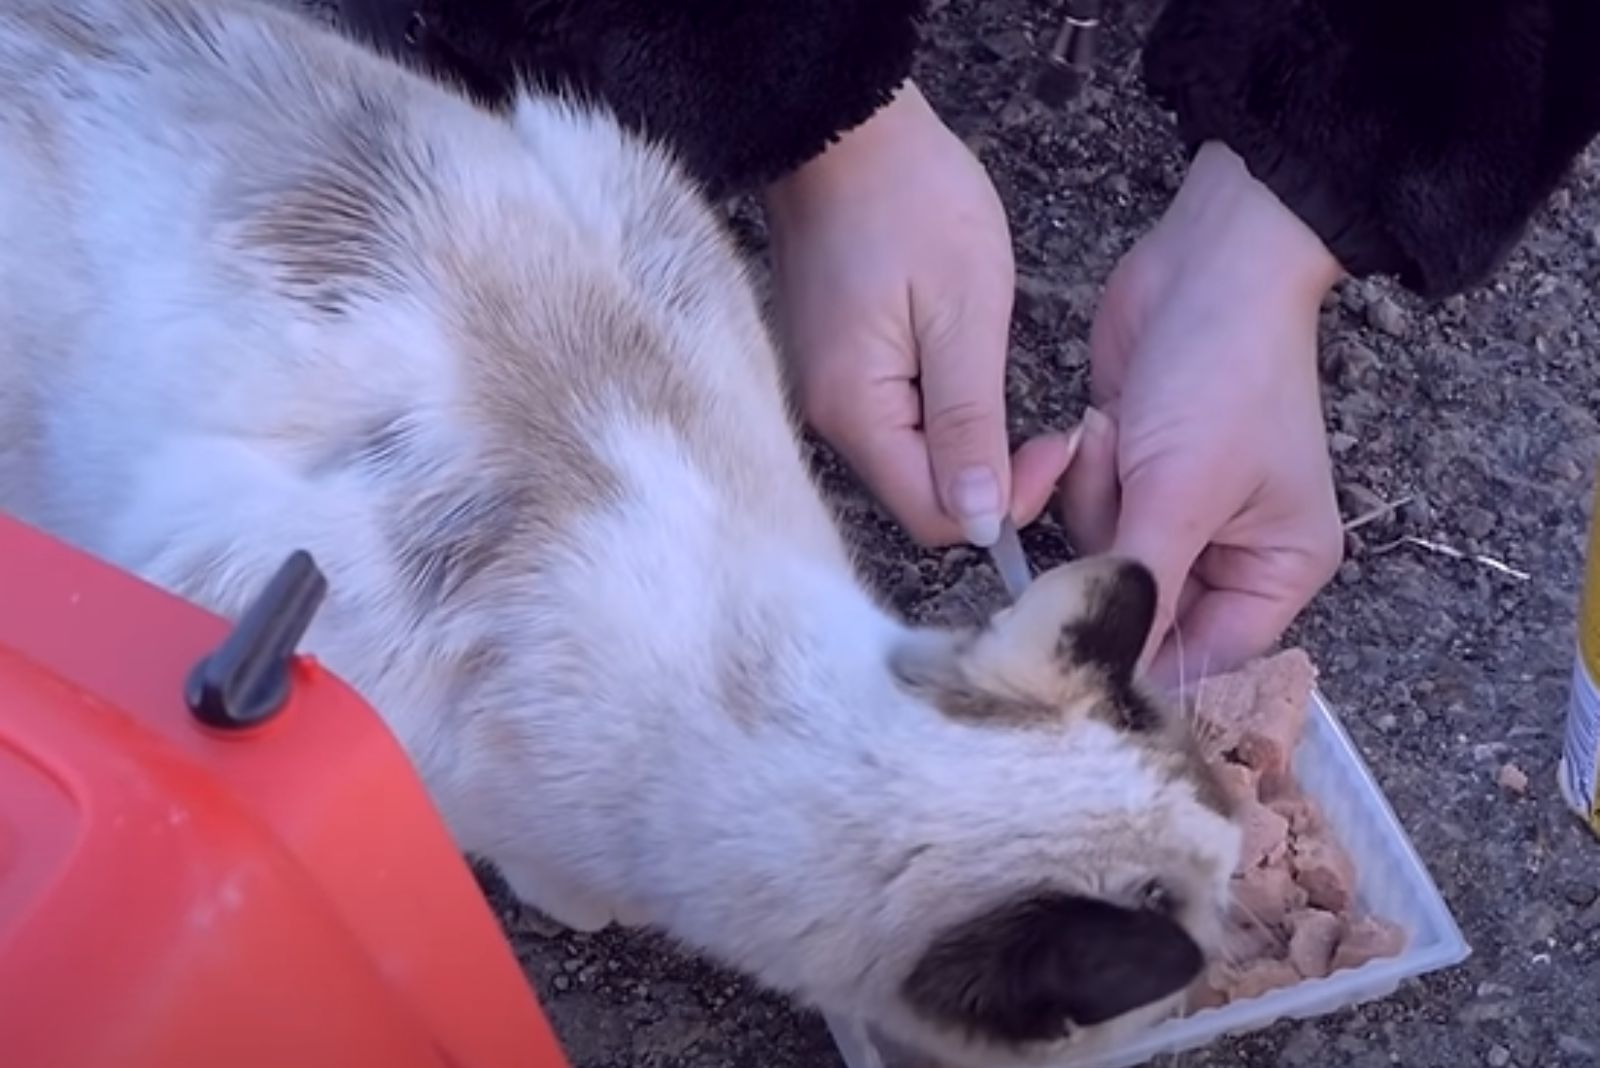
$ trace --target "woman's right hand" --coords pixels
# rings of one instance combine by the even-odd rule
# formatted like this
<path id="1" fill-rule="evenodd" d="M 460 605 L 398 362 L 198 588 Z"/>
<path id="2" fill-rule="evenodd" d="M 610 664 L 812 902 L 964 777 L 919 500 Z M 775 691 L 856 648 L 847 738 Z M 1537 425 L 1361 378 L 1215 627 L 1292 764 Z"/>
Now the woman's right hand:
<path id="1" fill-rule="evenodd" d="M 1157 226 L 1121 261 L 1107 284 L 1091 336 L 1092 402 L 1079 452 L 1062 485 L 1066 527 L 1081 552 L 1113 551 L 1137 557 L 1155 572 L 1161 606 L 1148 654 L 1152 676 L 1168 684 L 1234 666 L 1267 650 L 1334 573 L 1342 556 L 1342 537 L 1320 404 L 1316 354 L 1319 302 L 1342 272 L 1321 241 L 1221 144 L 1207 144 L 1198 154 L 1176 199 Z"/>

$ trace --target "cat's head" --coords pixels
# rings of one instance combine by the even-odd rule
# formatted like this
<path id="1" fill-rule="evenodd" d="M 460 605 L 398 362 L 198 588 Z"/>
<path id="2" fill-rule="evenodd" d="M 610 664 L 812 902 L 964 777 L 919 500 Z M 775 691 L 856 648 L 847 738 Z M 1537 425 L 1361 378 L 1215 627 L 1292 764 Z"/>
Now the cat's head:
<path id="1" fill-rule="evenodd" d="M 964 726 L 948 761 L 946 796 L 929 802 L 938 819 L 883 890 L 882 919 L 898 942 L 873 983 L 874 1023 L 890 1037 L 925 1049 L 947 1064 L 1034 1063 L 1126 1034 L 1171 1013 L 1219 945 L 1230 879 L 1241 840 L 1223 793 L 1202 761 L 1183 713 L 1136 678 L 1136 665 L 1156 612 L 1156 584 L 1146 568 L 1129 561 L 1102 556 L 1069 564 L 1042 575 L 1015 604 L 968 632 L 923 631 L 897 653 L 894 666 L 900 684 L 937 715 Z"/>

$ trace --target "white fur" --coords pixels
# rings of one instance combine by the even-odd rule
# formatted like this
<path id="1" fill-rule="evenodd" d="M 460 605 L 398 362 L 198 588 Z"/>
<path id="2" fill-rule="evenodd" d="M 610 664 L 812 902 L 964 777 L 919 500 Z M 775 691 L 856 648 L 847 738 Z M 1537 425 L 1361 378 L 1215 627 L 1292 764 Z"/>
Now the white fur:
<path id="1" fill-rule="evenodd" d="M 770 345 L 735 256 L 668 161 L 597 114 L 532 98 L 503 120 L 284 13 L 223 0 L 10 0 L 0 21 L 0 507 L 221 612 L 236 613 L 294 547 L 312 551 L 332 591 L 305 645 L 365 693 L 408 749 L 463 848 L 495 860 L 520 896 L 574 927 L 647 922 L 814 1006 L 857 1013 L 959 1061 L 977 1055 L 906 1008 L 898 986 L 935 934 L 1034 884 L 1123 897 L 1157 873 L 1222 892 L 1236 835 L 1142 746 L 1089 714 L 1084 696 L 1049 730 L 967 722 L 941 714 L 897 679 L 890 660 L 919 638 L 865 592 L 799 454 Z M 400 283 L 363 288 L 344 314 L 327 315 L 275 282 L 271 263 L 241 235 L 260 208 L 331 148 L 357 90 L 391 103 L 403 121 L 396 144 L 428 162 L 434 192 L 404 199 L 389 267 Z M 577 431 L 589 458 L 532 487 L 537 505 L 489 573 L 422 615 L 408 599 L 391 542 L 396 507 L 434 490 L 517 480 L 516 456 L 548 456 L 547 440 Z M 411 418 L 420 461 L 380 474 L 322 460 L 395 411 Z M 662 407 L 604 331 L 630 322 L 694 397 L 687 420 Z M 520 442 L 485 415 L 484 368 L 534 382 L 527 403 L 556 402 Z M 491 277 L 519 296 L 495 327 L 527 342 L 510 350 L 480 342 L 465 295 Z M 160 13 L 204 23 L 217 52 L 194 48 Z M 81 48 L 46 24 L 77 13 L 88 27 Z"/>

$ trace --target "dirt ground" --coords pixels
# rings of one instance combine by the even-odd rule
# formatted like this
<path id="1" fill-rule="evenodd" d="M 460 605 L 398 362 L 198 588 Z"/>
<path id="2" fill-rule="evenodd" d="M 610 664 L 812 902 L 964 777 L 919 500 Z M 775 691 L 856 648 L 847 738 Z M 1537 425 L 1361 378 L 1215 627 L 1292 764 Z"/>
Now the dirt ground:
<path id="1" fill-rule="evenodd" d="M 1185 1056 L 1185 1066 L 1528 1066 L 1600 1064 L 1600 847 L 1566 815 L 1553 781 L 1572 662 L 1572 626 L 1591 480 L 1600 454 L 1600 317 L 1590 296 L 1600 278 L 1600 153 L 1592 153 L 1489 286 L 1430 308 L 1383 284 L 1346 284 L 1323 314 L 1325 401 L 1343 504 L 1352 517 L 1378 501 L 1413 498 L 1396 516 L 1351 534 L 1345 568 L 1289 636 L 1317 656 L 1328 693 L 1456 913 L 1475 951 L 1467 963 L 1363 1008 L 1278 1027 Z M 1012 215 L 1020 278 L 1010 387 L 1017 431 L 1072 424 L 1086 399 L 1086 337 L 1099 287 L 1117 258 L 1158 215 L 1179 181 L 1177 146 L 1168 121 L 1145 100 L 1137 83 L 1136 40 L 1146 13 L 1112 4 L 1112 29 L 1094 86 L 1061 112 L 1043 108 L 1025 90 L 1032 62 L 1054 31 L 1050 5 L 1017 0 L 937 2 L 918 76 L 932 100 L 989 164 Z M 820 1065 L 838 1063 L 822 1023 L 645 935 L 570 936 L 515 908 L 487 873 L 484 883 L 577 1068 Z M 913 618 L 967 614 L 993 605 L 999 587 L 984 558 L 970 551 L 917 552 L 825 458 L 819 458 L 876 582 Z M 1498 559 L 1527 574 L 1525 579 L 1397 541 L 1407 534 Z M 1060 561 L 1065 546 L 1048 520 L 1025 536 L 1039 566 Z M 1496 774 L 1512 761 L 1530 777 L 1525 797 L 1497 787 Z"/>

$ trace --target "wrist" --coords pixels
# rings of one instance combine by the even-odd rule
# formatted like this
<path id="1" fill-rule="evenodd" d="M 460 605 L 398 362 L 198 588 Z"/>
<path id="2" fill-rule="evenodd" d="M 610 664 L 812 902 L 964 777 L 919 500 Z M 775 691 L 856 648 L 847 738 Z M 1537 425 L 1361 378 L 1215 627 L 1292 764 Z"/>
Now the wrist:
<path id="1" fill-rule="evenodd" d="M 898 88 L 890 100 L 865 122 L 842 133 L 833 144 L 789 174 L 767 186 L 764 198 L 768 211 L 781 218 L 803 210 L 806 200 L 865 192 L 872 176 L 883 172 L 880 161 L 903 154 L 909 141 L 926 136 L 930 130 L 945 131 L 942 123 L 914 82 L 908 80 Z"/>
<path id="2" fill-rule="evenodd" d="M 1208 142 L 1200 148 L 1160 226 L 1177 237 L 1181 247 L 1206 260 L 1205 268 L 1239 276 L 1256 291 L 1274 292 L 1293 300 L 1317 304 L 1344 275 L 1343 268 L 1316 233 L 1249 171 L 1242 159 L 1222 142 Z"/>

